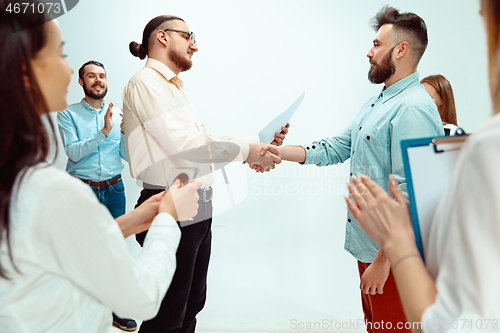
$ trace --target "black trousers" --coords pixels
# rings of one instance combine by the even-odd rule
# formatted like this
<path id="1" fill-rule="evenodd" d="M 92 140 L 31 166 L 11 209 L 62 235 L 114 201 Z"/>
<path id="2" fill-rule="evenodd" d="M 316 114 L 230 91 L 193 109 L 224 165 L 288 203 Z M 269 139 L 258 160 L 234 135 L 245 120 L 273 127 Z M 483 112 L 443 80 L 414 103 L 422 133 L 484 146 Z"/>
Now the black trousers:
<path id="1" fill-rule="evenodd" d="M 207 274 L 211 249 L 212 201 L 204 202 L 200 200 L 198 214 L 194 219 L 196 223 L 181 227 L 181 239 L 176 253 L 177 265 L 171 284 L 162 302 L 157 316 L 150 320 L 144 321 L 140 327 L 139 333 L 195 333 L 196 316 L 204 307 L 206 296 Z M 143 189 L 137 203 L 136 207 L 153 195 L 161 192 L 161 190 Z M 136 239 L 142 247 L 147 231 L 136 235 Z"/>

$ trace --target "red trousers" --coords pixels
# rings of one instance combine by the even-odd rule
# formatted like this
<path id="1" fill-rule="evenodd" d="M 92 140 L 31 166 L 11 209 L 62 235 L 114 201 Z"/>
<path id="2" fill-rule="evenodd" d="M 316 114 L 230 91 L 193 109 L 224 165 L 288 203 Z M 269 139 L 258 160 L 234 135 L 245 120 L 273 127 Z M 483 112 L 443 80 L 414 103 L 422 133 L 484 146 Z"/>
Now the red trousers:
<path id="1" fill-rule="evenodd" d="M 383 288 L 383 294 L 369 295 L 371 294 L 364 294 L 361 290 L 361 296 L 364 315 L 367 332 L 371 333 L 388 332 L 411 332 L 410 328 L 410 323 L 407 323 L 393 275 L 391 270 L 387 280 Z M 360 277 L 361 277 L 370 264 L 358 261 L 358 266 Z"/>

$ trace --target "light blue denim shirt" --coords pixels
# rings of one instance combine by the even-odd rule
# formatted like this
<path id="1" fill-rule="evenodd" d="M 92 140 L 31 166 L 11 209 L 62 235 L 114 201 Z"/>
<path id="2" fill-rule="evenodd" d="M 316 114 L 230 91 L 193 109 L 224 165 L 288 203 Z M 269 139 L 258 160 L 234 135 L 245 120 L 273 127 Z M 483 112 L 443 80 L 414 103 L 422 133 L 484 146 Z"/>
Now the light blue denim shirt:
<path id="1" fill-rule="evenodd" d="M 81 102 L 70 105 L 67 110 L 58 113 L 57 118 L 60 133 L 65 151 L 68 157 L 68 161 L 66 169 L 70 174 L 76 177 L 97 182 L 107 180 L 121 173 L 123 166 L 121 158 L 128 161 L 126 153 L 125 140 L 120 128 L 121 118 L 120 114 L 123 112 L 118 108 L 114 107 L 112 116 L 113 126 L 107 137 L 101 132 L 104 125 L 104 116 L 109 105 L 104 102 L 100 110 L 93 109 L 83 98 Z"/>
<path id="2" fill-rule="evenodd" d="M 307 155 L 305 164 L 315 164 L 320 167 L 344 162 L 351 157 L 351 175 L 359 176 L 361 174 L 368 175 L 388 192 L 388 176 L 392 173 L 400 184 L 401 188 L 406 192 L 406 184 L 400 144 L 401 140 L 424 137 L 443 136 L 444 132 L 442 122 L 435 104 L 425 89 L 419 82 L 419 74 L 415 72 L 387 88 L 382 90 L 381 94 L 369 99 L 364 105 L 351 124 L 337 136 L 314 142 L 307 146 L 303 146 Z M 369 238 L 360 227 L 357 222 L 348 211 L 344 249 L 352 254 L 359 261 L 368 263 L 373 261 L 379 249 L 378 245 Z"/>

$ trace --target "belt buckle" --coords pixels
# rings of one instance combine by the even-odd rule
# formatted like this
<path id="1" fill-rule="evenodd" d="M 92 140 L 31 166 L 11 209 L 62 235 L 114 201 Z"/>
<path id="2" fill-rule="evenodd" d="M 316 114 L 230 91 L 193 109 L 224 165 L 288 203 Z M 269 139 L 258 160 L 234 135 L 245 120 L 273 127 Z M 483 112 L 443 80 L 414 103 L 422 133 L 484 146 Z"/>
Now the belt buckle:
<path id="1" fill-rule="evenodd" d="M 212 187 L 210 186 L 209 188 L 203 189 L 203 196 L 202 198 L 203 202 L 208 202 L 212 199 L 213 195 Z M 208 195 L 206 194 L 209 193 Z"/>

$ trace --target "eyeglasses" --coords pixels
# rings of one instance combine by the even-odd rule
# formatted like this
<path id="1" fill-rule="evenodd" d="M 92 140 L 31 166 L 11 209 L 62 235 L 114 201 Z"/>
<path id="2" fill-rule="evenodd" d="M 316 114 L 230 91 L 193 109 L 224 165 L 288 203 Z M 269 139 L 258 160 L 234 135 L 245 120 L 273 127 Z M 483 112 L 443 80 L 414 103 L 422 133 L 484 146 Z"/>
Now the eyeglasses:
<path id="1" fill-rule="evenodd" d="M 197 45 L 197 44 L 194 32 L 184 31 L 185 30 L 169 29 L 162 30 L 166 32 L 169 31 L 173 31 L 186 34 L 189 35 L 189 40 L 191 44 Z"/>

